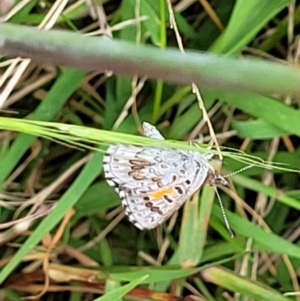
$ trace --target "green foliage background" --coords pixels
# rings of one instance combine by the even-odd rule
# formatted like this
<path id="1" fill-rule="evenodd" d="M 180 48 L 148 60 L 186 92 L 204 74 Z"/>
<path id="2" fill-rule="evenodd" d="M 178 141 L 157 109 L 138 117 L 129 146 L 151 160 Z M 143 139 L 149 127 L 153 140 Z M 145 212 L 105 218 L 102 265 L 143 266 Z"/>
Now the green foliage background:
<path id="1" fill-rule="evenodd" d="M 0 208 L 1 229 L 0 238 L 0 279 L 3 299 L 20 301 L 23 295 L 37 295 L 43 288 L 45 267 L 51 280 L 43 299 L 60 298 L 74 300 L 94 299 L 101 300 L 190 300 L 228 300 L 230 295 L 234 300 L 298 300 L 299 296 L 283 295 L 300 290 L 298 283 L 300 253 L 299 242 L 299 174 L 299 155 L 300 117 L 299 108 L 300 74 L 298 69 L 299 47 L 297 29 L 300 18 L 300 7 L 297 1 L 240 0 L 210 1 L 193 1 L 185 8 L 186 1 L 175 1 L 172 8 L 186 54 L 180 54 L 174 29 L 170 27 L 170 9 L 166 0 L 124 0 L 120 1 L 104 1 L 66 3 L 64 7 L 57 7 L 51 2 L 32 1 L 14 11 L 17 3 L 12 2 L 11 11 L 1 11 L 0 35 L 2 86 L 3 113 L 1 118 L 0 181 L 3 187 Z M 230 189 L 219 190 L 230 224 L 236 234 L 232 240 L 226 229 L 212 187 L 206 187 L 180 210 L 179 215 L 155 231 L 141 232 L 120 215 L 118 195 L 105 183 L 102 172 L 102 156 L 109 143 L 152 144 L 149 139 L 137 137 L 141 121 L 149 121 L 156 125 L 167 139 L 182 140 L 199 138 L 200 133 L 194 137 L 189 136 L 204 118 L 190 84 L 191 80 L 197 83 L 212 124 L 223 149 L 223 167 L 228 172 L 234 171 L 252 162 L 255 167 L 233 177 Z M 11 93 L 5 94 L 15 70 L 23 64 L 17 56 L 33 59 L 14 83 Z M 45 241 L 46 233 L 60 234 L 59 241 L 50 247 Z M 76 212 L 60 232 L 59 225 L 71 207 Z M 197 149 L 178 142 L 165 141 L 163 146 Z M 84 36 L 99 29 L 105 38 Z M 33 209 L 45 211 L 47 206 L 54 207 L 41 218 Z M 269 170 L 267 161 L 285 163 Z M 211 134 L 204 125 L 201 133 L 206 139 Z M 28 224 L 21 221 L 24 217 L 30 218 Z M 41 27 L 41 31 L 23 26 Z M 201 145 L 202 152 L 208 145 Z M 75 256 L 70 250 L 78 250 Z M 63 278 L 57 277 L 63 270 Z"/>

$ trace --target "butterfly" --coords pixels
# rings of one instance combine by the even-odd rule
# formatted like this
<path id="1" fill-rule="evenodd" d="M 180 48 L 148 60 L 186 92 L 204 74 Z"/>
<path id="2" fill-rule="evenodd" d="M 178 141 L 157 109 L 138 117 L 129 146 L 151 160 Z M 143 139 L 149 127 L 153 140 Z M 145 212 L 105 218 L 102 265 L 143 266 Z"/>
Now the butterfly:
<path id="1" fill-rule="evenodd" d="M 130 221 L 138 228 L 142 230 L 152 229 L 162 224 L 176 211 L 196 192 L 205 184 L 213 185 L 229 185 L 225 178 L 217 174 L 210 162 L 214 154 L 210 153 L 202 154 L 196 151 L 171 149 L 166 147 L 136 146 L 128 144 L 117 144 L 112 145 L 108 148 L 103 160 L 103 165 L 105 177 L 108 184 L 115 189 L 121 200 L 124 211 Z M 164 138 L 156 128 L 148 123 L 144 122 L 143 125 L 144 136 L 159 140 L 164 140 Z"/>

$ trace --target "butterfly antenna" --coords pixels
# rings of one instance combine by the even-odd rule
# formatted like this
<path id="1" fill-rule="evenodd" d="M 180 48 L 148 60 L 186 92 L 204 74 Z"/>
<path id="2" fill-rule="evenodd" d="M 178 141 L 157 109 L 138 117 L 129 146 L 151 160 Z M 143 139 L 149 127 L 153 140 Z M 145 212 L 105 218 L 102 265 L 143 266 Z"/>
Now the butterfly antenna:
<path id="1" fill-rule="evenodd" d="M 235 236 L 229 224 L 229 222 L 226 215 L 224 207 L 219 194 L 216 186 L 213 186 L 218 199 L 222 214 L 224 222 L 225 222 L 225 225 L 232 239 L 233 238 L 235 237 Z"/>
<path id="2" fill-rule="evenodd" d="M 253 167 L 255 165 L 251 164 L 249 165 L 244 167 L 240 169 L 229 174 L 223 176 L 223 178 L 228 178 L 240 173 L 245 171 L 246 170 L 247 170 Z"/>

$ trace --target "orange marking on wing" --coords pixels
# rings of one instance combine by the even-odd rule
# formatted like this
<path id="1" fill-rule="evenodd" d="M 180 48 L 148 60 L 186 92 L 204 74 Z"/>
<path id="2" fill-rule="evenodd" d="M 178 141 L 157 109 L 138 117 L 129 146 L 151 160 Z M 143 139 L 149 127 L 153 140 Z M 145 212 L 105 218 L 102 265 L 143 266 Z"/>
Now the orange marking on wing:
<path id="1" fill-rule="evenodd" d="M 176 192 L 174 191 L 173 187 L 168 187 L 166 188 L 160 189 L 160 190 L 149 193 L 149 195 L 154 199 L 152 200 L 157 200 L 161 199 L 164 195 L 175 196 L 176 196 Z"/>

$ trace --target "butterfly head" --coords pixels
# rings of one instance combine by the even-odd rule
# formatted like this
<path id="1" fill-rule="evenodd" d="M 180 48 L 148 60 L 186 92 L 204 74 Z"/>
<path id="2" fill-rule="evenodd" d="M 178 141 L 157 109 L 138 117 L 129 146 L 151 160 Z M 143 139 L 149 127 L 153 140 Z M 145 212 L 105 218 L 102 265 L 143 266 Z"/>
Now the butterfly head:
<path id="1" fill-rule="evenodd" d="M 227 180 L 221 175 L 216 173 L 216 171 L 213 171 L 208 174 L 207 182 L 210 186 L 221 185 L 225 186 L 229 186 L 229 184 Z"/>

